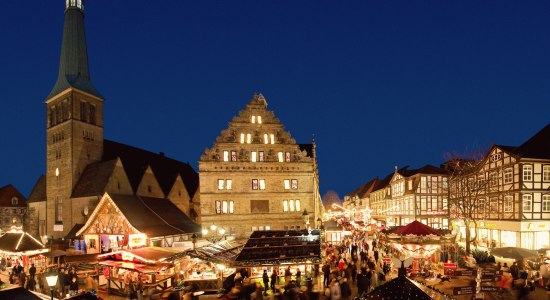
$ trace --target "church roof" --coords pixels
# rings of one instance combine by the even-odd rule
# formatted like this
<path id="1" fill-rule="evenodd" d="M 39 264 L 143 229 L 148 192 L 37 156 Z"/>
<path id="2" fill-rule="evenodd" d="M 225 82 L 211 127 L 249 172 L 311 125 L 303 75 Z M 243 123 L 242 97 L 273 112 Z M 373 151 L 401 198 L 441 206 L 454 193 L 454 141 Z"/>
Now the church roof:
<path id="1" fill-rule="evenodd" d="M 36 182 L 27 200 L 27 203 L 35 202 L 46 201 L 47 196 L 46 193 L 46 177 L 45 175 L 41 175 Z"/>
<path id="2" fill-rule="evenodd" d="M 88 165 L 83 172 L 73 190 L 71 198 L 102 195 L 105 191 L 106 186 L 111 175 L 116 165 L 117 159 L 112 160 L 94 163 Z"/>
<path id="3" fill-rule="evenodd" d="M 108 140 L 104 140 L 104 146 L 103 161 L 114 160 L 112 159 L 120 158 L 133 190 L 136 191 L 148 166 L 150 166 L 161 188 L 165 195 L 169 193 L 178 175 L 180 175 L 185 185 L 191 199 L 198 188 L 199 180 L 198 174 L 188 163 L 184 163 L 167 157 L 162 153 L 156 153 Z"/>
<path id="4" fill-rule="evenodd" d="M 9 184 L 2 187 L 0 187 L 0 207 L 26 207 L 26 199 L 13 185 Z M 17 204 L 13 205 L 11 201 L 13 197 L 17 197 L 18 199 Z"/>
<path id="5" fill-rule="evenodd" d="M 58 77 L 57 81 L 52 90 L 46 99 L 49 99 L 67 89 L 72 87 L 83 91 L 98 97 L 103 98 L 97 89 L 93 85 L 90 80 L 86 39 L 84 27 L 84 13 L 82 7 L 73 6 L 72 4 L 69 4 L 65 11 L 65 15 L 61 51 Z"/>
<path id="6" fill-rule="evenodd" d="M 149 237 L 157 237 L 175 235 L 198 232 L 200 231 L 200 226 L 189 219 L 186 215 L 167 199 L 161 198 L 140 197 L 135 195 L 125 195 L 109 194 L 110 197 L 121 212 L 125 216 L 132 226 Z"/>

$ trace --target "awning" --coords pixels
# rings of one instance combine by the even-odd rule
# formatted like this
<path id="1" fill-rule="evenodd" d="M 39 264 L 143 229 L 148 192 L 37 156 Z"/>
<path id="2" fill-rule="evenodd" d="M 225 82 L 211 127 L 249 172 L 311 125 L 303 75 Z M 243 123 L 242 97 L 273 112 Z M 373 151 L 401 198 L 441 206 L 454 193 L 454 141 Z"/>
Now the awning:
<path id="1" fill-rule="evenodd" d="M 113 267 L 136 271 L 142 273 L 148 274 L 152 274 L 160 272 L 172 267 L 172 264 L 165 263 L 153 265 L 148 265 L 137 263 L 121 261 L 106 260 L 99 262 L 99 265 Z"/>

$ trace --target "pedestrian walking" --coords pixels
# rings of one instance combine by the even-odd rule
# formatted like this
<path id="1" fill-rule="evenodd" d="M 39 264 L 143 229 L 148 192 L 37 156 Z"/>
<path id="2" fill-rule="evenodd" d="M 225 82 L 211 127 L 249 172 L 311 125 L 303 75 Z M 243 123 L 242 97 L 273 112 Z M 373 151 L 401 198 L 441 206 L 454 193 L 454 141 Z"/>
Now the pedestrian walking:
<path id="1" fill-rule="evenodd" d="M 262 277 L 264 286 L 264 295 L 267 295 L 267 293 L 269 285 L 269 276 L 266 269 L 265 271 L 264 269 Z"/>

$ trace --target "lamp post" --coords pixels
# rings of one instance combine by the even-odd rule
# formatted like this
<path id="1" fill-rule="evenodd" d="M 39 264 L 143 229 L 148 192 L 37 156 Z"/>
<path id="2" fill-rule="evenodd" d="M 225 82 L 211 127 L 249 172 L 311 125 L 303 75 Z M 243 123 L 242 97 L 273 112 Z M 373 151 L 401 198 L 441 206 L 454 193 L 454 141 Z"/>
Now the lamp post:
<path id="1" fill-rule="evenodd" d="M 58 274 L 54 271 L 49 271 L 47 275 L 46 274 L 46 279 L 47 283 L 50 288 L 51 294 L 51 300 L 53 300 L 54 299 L 53 294 L 54 296 L 54 289 L 57 283 L 58 278 Z"/>
<path id="2" fill-rule="evenodd" d="M 207 229 L 203 229 L 202 232 L 202 237 L 211 242 L 212 243 L 216 243 L 223 239 L 226 239 L 226 234 L 225 236 L 226 230 L 223 228 L 219 228 L 214 224 L 213 223 L 210 227 L 210 231 Z M 209 234 L 210 232 L 210 236 L 208 236 Z"/>
<path id="3" fill-rule="evenodd" d="M 196 244 L 198 236 L 197 237 L 196 233 L 193 233 L 191 237 L 191 238 L 193 245 L 193 249 L 196 249 Z"/>

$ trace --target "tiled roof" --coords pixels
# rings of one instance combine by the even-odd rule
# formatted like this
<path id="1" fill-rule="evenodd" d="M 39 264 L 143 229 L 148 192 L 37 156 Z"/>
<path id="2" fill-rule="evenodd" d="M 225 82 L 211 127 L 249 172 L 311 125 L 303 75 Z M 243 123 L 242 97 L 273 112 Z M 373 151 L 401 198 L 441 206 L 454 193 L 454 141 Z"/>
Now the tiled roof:
<path id="1" fill-rule="evenodd" d="M 144 198 L 134 195 L 114 195 L 109 195 L 121 212 L 134 227 L 149 237 L 158 237 L 183 234 L 198 232 L 200 231 L 200 226 L 189 219 L 186 215 L 167 199 L 161 198 Z"/>
<path id="2" fill-rule="evenodd" d="M 363 198 L 369 193 L 373 190 L 379 180 L 377 176 L 376 178 L 373 179 L 364 184 L 355 190 L 345 195 L 351 197 L 356 196 L 360 198 Z"/>
<path id="3" fill-rule="evenodd" d="M 20 252 L 32 250 L 40 250 L 45 249 L 45 246 L 38 241 L 27 233 L 23 232 L 8 232 L 1 236 L 0 237 L 0 250 L 11 252 Z"/>
<path id="4" fill-rule="evenodd" d="M 0 188 L 0 207 L 26 207 L 26 199 L 13 185 L 9 184 L 5 186 Z M 17 197 L 18 201 L 16 205 L 12 205 L 12 201 L 11 201 L 13 197 Z"/>
<path id="5" fill-rule="evenodd" d="M 104 140 L 104 148 L 103 161 L 111 160 L 120 158 L 132 187 L 134 191 L 136 191 L 147 167 L 150 166 L 165 195 L 169 193 L 178 175 L 180 175 L 185 185 L 191 199 L 197 190 L 199 178 L 197 173 L 188 163 L 184 163 L 167 157 L 160 153 L 155 153 L 109 140 Z"/>
<path id="6" fill-rule="evenodd" d="M 312 230 L 310 235 L 307 231 L 254 231 L 235 260 L 235 265 L 242 266 L 251 266 L 264 264 L 278 265 L 282 263 L 289 262 L 295 263 L 299 261 L 305 262 L 308 261 L 315 263 L 321 261 L 320 234 L 319 230 Z"/>
<path id="7" fill-rule="evenodd" d="M 365 299 L 381 299 L 386 300 L 409 299 L 429 300 L 433 299 L 437 300 L 444 299 L 455 299 L 451 297 L 448 297 L 444 294 L 431 289 L 413 281 L 405 276 L 402 275 L 378 287 L 368 294 L 366 295 Z"/>
<path id="8" fill-rule="evenodd" d="M 105 191 L 106 186 L 116 164 L 117 160 L 116 159 L 107 161 L 93 163 L 88 165 L 83 172 L 73 190 L 71 198 L 83 197 L 88 196 L 95 196 L 102 195 Z"/>
<path id="9" fill-rule="evenodd" d="M 531 158 L 550 159 L 550 123 L 547 125 L 533 136 L 521 145 L 514 150 L 514 154 L 518 155 L 524 158 Z"/>
<path id="10" fill-rule="evenodd" d="M 408 170 L 408 169 L 402 171 L 400 170 L 397 172 L 406 177 L 409 177 L 418 174 L 445 174 L 449 173 L 445 169 L 431 165 L 427 164 L 427 165 L 417 169 Z"/>
<path id="11" fill-rule="evenodd" d="M 38 179 L 34 186 L 28 199 L 27 198 L 27 203 L 34 202 L 46 201 L 46 177 L 45 175 L 41 175 Z"/>

